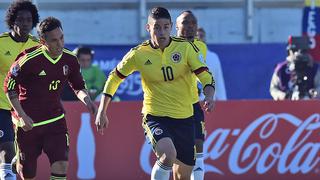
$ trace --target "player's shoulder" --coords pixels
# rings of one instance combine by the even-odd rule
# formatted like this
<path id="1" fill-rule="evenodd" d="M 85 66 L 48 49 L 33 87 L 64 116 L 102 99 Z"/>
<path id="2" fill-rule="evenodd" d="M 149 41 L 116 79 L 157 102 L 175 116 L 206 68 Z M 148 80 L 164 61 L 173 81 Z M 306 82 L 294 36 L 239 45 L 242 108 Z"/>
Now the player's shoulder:
<path id="1" fill-rule="evenodd" d="M 148 40 L 145 41 L 136 46 L 132 48 L 131 47 L 131 51 L 135 51 L 140 50 L 149 46 L 150 45 L 150 41 Z"/>
<path id="2" fill-rule="evenodd" d="M 73 59 L 76 59 L 77 60 L 76 54 L 74 52 L 67 48 L 64 48 L 63 50 L 64 54 L 65 54 Z"/>
<path id="3" fill-rule="evenodd" d="M 30 34 L 29 33 L 28 37 L 30 40 L 36 43 L 40 43 L 40 40 L 36 37 Z"/>
<path id="4" fill-rule="evenodd" d="M 13 41 L 9 34 L 9 32 L 4 32 L 0 34 L 0 42 L 2 46 L 7 46 L 9 40 L 10 42 L 12 40 Z"/>
<path id="5" fill-rule="evenodd" d="M 42 50 L 41 45 L 37 45 L 26 49 L 21 53 L 24 54 L 25 54 L 29 56 L 36 56 L 36 54 L 41 54 L 42 52 Z"/>
<path id="6" fill-rule="evenodd" d="M 207 46 L 206 43 L 201 40 L 197 38 L 194 39 L 194 44 L 195 44 L 199 46 L 205 46 L 206 47 Z"/>
<path id="7" fill-rule="evenodd" d="M 5 38 L 9 37 L 9 32 L 4 32 L 0 34 L 0 38 Z"/>
<path id="8" fill-rule="evenodd" d="M 191 46 L 192 48 L 195 52 L 199 52 L 200 51 L 197 45 L 193 42 L 181 37 L 177 37 L 173 36 L 171 38 L 173 42 L 180 44 L 183 43 L 181 44 L 185 44 L 185 46 Z"/>
<path id="9" fill-rule="evenodd" d="M 34 46 L 30 48 L 26 49 L 18 55 L 16 59 L 18 62 L 20 66 L 22 66 L 26 64 L 27 63 L 31 62 L 32 59 L 36 59 L 39 55 L 43 54 L 43 52 L 41 46 L 42 45 L 36 45 L 38 46 Z"/>

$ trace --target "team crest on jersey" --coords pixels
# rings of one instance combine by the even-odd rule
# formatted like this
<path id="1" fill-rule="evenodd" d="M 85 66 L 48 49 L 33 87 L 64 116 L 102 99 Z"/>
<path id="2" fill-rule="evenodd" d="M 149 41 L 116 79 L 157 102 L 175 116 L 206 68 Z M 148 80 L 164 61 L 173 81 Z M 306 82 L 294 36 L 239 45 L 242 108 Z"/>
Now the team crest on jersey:
<path id="1" fill-rule="evenodd" d="M 69 66 L 68 65 L 64 65 L 63 68 L 63 73 L 66 77 L 69 73 Z"/>
<path id="2" fill-rule="evenodd" d="M 177 63 L 181 61 L 181 54 L 178 52 L 174 52 L 171 56 L 171 60 L 175 63 Z"/>
<path id="3" fill-rule="evenodd" d="M 20 71 L 20 66 L 21 65 L 17 64 L 13 67 L 12 66 L 11 73 L 13 76 L 17 76 L 18 74 L 19 69 Z"/>
<path id="4" fill-rule="evenodd" d="M 163 132 L 163 130 L 159 128 L 156 128 L 154 132 L 155 135 L 161 135 Z"/>

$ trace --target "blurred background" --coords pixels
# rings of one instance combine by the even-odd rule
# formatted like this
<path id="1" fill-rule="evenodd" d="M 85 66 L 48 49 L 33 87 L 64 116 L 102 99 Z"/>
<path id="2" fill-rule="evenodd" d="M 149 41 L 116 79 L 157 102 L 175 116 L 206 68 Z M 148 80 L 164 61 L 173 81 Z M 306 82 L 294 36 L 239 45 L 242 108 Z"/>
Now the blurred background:
<path id="1" fill-rule="evenodd" d="M 66 47 L 72 50 L 79 45 L 88 45 L 95 51 L 94 64 L 98 65 L 107 75 L 128 50 L 148 38 L 148 33 L 144 30 L 149 10 L 155 6 L 162 6 L 168 8 L 174 21 L 182 10 L 192 10 L 198 19 L 198 25 L 206 29 L 208 48 L 216 53 L 220 57 L 228 99 L 272 99 L 269 92 L 270 81 L 275 65 L 286 58 L 286 43 L 289 35 L 298 36 L 304 34 L 303 30 L 305 6 L 313 1 L 295 0 L 32 0 L 38 6 L 41 19 L 50 16 L 55 16 L 62 21 L 64 30 Z M 142 100 L 142 92 L 139 74 L 133 74 L 122 84 L 117 93 L 121 100 Z M 4 17 L 7 8 L 11 0 L 0 0 L 0 14 Z M 0 26 L 0 32 L 8 31 L 3 20 Z M 175 28 L 173 27 L 172 35 L 176 34 Z"/>

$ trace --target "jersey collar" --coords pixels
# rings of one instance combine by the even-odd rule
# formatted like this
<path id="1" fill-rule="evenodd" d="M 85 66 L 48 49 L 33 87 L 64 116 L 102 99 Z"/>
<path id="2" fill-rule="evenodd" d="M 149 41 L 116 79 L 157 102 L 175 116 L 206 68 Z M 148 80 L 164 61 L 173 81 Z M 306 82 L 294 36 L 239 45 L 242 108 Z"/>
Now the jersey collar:
<path id="1" fill-rule="evenodd" d="M 154 49 L 160 49 L 155 47 L 154 47 L 151 41 L 151 38 L 149 41 L 150 47 L 152 47 Z M 172 38 L 170 36 L 169 43 L 166 47 L 166 48 L 169 47 L 172 41 Z"/>
<path id="2" fill-rule="evenodd" d="M 52 58 L 47 54 L 46 47 L 43 45 L 41 48 L 44 55 L 52 64 L 56 64 L 61 58 L 62 57 L 63 53 L 60 55 L 55 59 Z"/>

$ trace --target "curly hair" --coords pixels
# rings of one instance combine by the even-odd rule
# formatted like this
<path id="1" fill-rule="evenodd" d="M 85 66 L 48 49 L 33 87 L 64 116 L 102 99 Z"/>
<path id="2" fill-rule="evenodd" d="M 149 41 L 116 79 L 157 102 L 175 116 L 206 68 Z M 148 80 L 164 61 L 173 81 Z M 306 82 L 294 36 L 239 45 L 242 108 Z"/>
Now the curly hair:
<path id="1" fill-rule="evenodd" d="M 7 25 L 10 30 L 13 29 L 14 23 L 16 19 L 17 15 L 18 12 L 24 10 L 30 11 L 32 15 L 33 28 L 36 27 L 37 23 L 39 23 L 39 16 L 37 7 L 30 1 L 28 0 L 15 0 L 9 7 L 7 10 L 6 15 L 5 21 Z"/>

